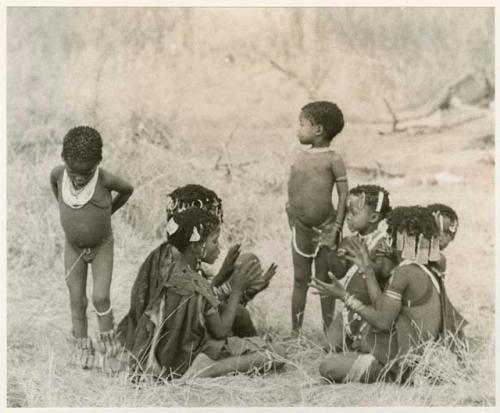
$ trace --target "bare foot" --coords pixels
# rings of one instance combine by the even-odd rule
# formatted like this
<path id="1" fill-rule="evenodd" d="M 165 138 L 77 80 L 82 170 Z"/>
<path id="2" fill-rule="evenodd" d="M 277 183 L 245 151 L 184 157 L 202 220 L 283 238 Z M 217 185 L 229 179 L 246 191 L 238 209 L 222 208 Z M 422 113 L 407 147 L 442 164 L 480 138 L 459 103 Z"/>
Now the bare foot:
<path id="1" fill-rule="evenodd" d="M 182 379 L 186 380 L 194 378 L 205 370 L 209 368 L 215 361 L 203 353 L 199 353 L 196 357 L 193 362 L 189 368 L 182 377 Z"/>
<path id="2" fill-rule="evenodd" d="M 128 367 L 127 357 L 123 354 L 119 354 L 116 356 L 111 356 L 97 352 L 96 356 L 96 366 L 101 369 L 105 373 L 117 373 L 121 371 L 125 371 Z"/>
<path id="3" fill-rule="evenodd" d="M 95 350 L 92 344 L 92 340 L 88 337 L 82 338 L 73 338 L 73 344 L 74 348 L 73 353 L 70 359 L 70 364 L 79 366 L 83 369 L 87 370 L 92 368 L 94 364 L 95 354 Z"/>

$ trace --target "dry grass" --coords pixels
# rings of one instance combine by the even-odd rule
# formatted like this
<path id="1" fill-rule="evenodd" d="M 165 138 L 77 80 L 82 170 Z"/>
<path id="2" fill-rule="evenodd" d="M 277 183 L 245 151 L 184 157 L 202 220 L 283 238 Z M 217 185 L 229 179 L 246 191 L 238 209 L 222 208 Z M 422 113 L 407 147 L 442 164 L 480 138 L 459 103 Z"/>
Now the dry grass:
<path id="1" fill-rule="evenodd" d="M 156 27 L 147 18 L 129 30 L 139 30 L 137 37 L 112 37 L 131 21 L 126 11 L 112 19 L 104 12 L 81 11 L 85 19 L 72 12 L 65 29 L 50 23 L 62 16 L 48 10 L 10 13 L 9 33 L 8 166 L 8 242 L 7 317 L 8 405 L 12 407 L 145 406 L 430 406 L 491 405 L 495 404 L 494 338 L 494 148 L 470 146 L 480 138 L 494 133 L 492 116 L 432 135 L 379 136 L 376 130 L 350 124 L 335 144 L 346 160 L 351 186 L 369 181 L 373 177 L 349 166 L 374 166 L 378 160 L 386 171 L 404 174 L 404 178 L 376 178 L 372 181 L 388 188 L 394 205 L 441 202 L 454 206 L 460 217 L 459 235 L 446 252 L 449 264 L 448 290 L 452 300 L 470 322 L 467 332 L 475 343 L 464 356 L 465 366 L 457 364 L 434 347 L 425 352 L 425 365 L 445 377 L 440 385 L 430 385 L 423 374 L 414 386 L 374 385 L 322 385 L 319 380 L 318 367 L 322 354 L 319 301 L 310 295 L 305 316 L 305 340 L 289 343 L 285 372 L 258 377 L 235 376 L 160 385 L 132 386 L 123 375 L 108 376 L 96 371 L 83 371 L 68 365 L 70 325 L 68 296 L 63 278 L 63 234 L 48 180 L 50 169 L 60 163 L 60 145 L 64 131 L 78 123 L 93 123 L 103 134 L 105 145 L 103 166 L 131 181 L 137 189 L 128 204 L 113 217 L 115 240 L 115 264 L 111 296 L 117 319 L 126 314 L 131 286 L 141 261 L 162 241 L 165 195 L 175 187 L 193 181 L 217 190 L 224 202 L 225 220 L 222 242 L 228 246 L 236 241 L 259 254 L 265 266 L 274 260 L 280 267 L 272 285 L 249 305 L 259 331 L 267 331 L 279 338 L 289 334 L 292 275 L 288 230 L 284 209 L 287 176 L 298 108 L 307 98 L 297 85 L 251 55 L 236 56 L 237 64 L 230 67 L 222 65 L 224 53 L 235 50 L 226 32 L 231 25 L 240 27 L 236 40 L 250 30 L 257 45 L 268 35 L 285 42 L 278 11 L 262 20 L 258 36 L 258 26 L 229 24 L 219 12 L 198 15 L 204 31 L 215 18 L 221 25 L 210 48 L 202 42 L 202 52 L 186 57 L 172 49 L 157 51 L 148 41 L 148 27 Z M 325 83 L 347 107 L 348 117 L 362 117 L 376 92 L 388 86 L 403 106 L 412 102 L 401 97 L 412 79 L 404 79 L 404 65 L 390 82 L 370 66 L 378 56 L 366 60 L 359 54 L 338 60 L 340 70 Z M 359 38 L 349 38 L 359 50 L 373 32 L 390 39 L 383 26 L 367 27 L 370 17 L 359 10 L 352 19 L 365 27 Z M 116 46 L 97 83 L 95 77 L 105 45 Z M 435 65 L 417 79 L 432 77 L 442 84 L 451 79 Z M 425 26 L 442 21 L 430 12 L 412 28 L 412 38 Z M 433 175 L 444 171 L 461 179 L 457 184 L 433 182 Z M 417 53 L 427 51 L 426 60 L 431 61 L 433 50 L 425 48 L 421 40 L 412 43 Z M 454 27 L 444 20 L 440 38 L 444 45 Z M 471 24 L 467 32 L 460 27 L 462 37 L 484 24 L 461 17 Z M 390 49 L 372 44 L 372 49 L 387 57 Z M 363 67 L 364 85 L 356 81 L 357 67 Z M 95 330 L 95 316 L 89 308 L 91 332 Z M 468 50 L 457 48 L 465 62 Z M 178 33 L 173 19 L 168 30 Z M 489 37 L 487 30 L 477 38 Z M 169 47 L 179 43 L 173 37 Z"/>
<path id="2" fill-rule="evenodd" d="M 81 371 L 68 365 L 69 306 L 62 268 L 63 235 L 58 220 L 57 209 L 48 186 L 47 173 L 58 161 L 58 145 L 37 144 L 14 155 L 15 143 L 9 141 L 8 280 L 8 400 L 10 406 L 85 406 L 318 405 L 490 405 L 494 402 L 493 331 L 494 302 L 493 295 L 493 230 L 490 224 L 493 214 L 491 187 L 493 167 L 480 161 L 489 151 L 468 151 L 468 167 L 457 161 L 463 153 L 461 141 L 466 142 L 476 136 L 452 134 L 419 137 L 419 146 L 429 155 L 424 158 L 415 154 L 405 137 L 392 141 L 392 150 L 402 157 L 409 156 L 415 174 L 431 171 L 434 162 L 466 179 L 463 184 L 430 186 L 416 183 L 410 175 L 405 186 L 396 180 L 378 182 L 389 188 L 394 204 L 441 201 L 456 206 L 461 220 L 459 235 L 449 249 L 449 293 L 471 324 L 467 332 L 474 337 L 474 345 L 466 356 L 467 368 L 452 363 L 434 350 L 425 354 L 444 371 L 445 381 L 436 387 L 423 380 L 409 388 L 383 384 L 366 386 L 352 385 L 320 386 L 317 368 L 322 355 L 320 344 L 319 304 L 314 296 L 310 296 L 305 319 L 307 340 L 290 344 L 285 373 L 260 377 L 239 376 L 193 381 L 189 386 L 172 383 L 164 386 L 152 385 L 137 390 L 121 375 L 108 377 L 98 372 Z M 188 182 L 200 182 L 216 189 L 224 200 L 226 222 L 223 236 L 225 245 L 238 241 L 260 254 L 265 264 L 275 260 L 279 265 L 279 272 L 269 290 L 261 294 L 250 307 L 258 328 L 281 337 L 288 333 L 292 269 L 289 255 L 288 234 L 283 208 L 285 197 L 286 153 L 259 151 L 257 142 L 264 137 L 249 132 L 236 134 L 232 156 L 236 164 L 241 159 L 260 160 L 242 172 L 235 169 L 230 176 L 214 169 L 216 158 L 211 142 L 198 141 L 198 149 L 206 145 L 207 151 L 194 151 L 190 154 L 154 147 L 146 143 L 134 146 L 136 161 L 124 169 L 119 163 L 132 158 L 126 137 L 114 145 L 115 152 L 104 160 L 109 169 L 120 172 L 136 184 L 137 190 L 129 205 L 114 218 L 116 250 L 112 297 L 117 317 L 123 316 L 127 309 L 129 291 L 137 269 L 147 253 L 161 241 L 164 195 L 175 186 Z M 354 156 L 358 139 L 364 139 L 368 132 L 346 131 L 346 136 L 339 142 L 348 160 Z M 429 146 L 436 145 L 437 140 L 447 140 L 454 153 L 430 154 Z M 374 143 L 366 142 L 367 151 L 374 160 L 384 149 L 384 142 Z M 278 147 L 289 138 L 284 134 L 272 136 Z M 366 177 L 353 175 L 351 185 L 366 181 Z M 384 165 L 389 169 L 398 167 L 387 155 Z M 237 151 L 240 144 L 250 149 L 244 153 Z M 92 330 L 96 318 L 89 309 Z M 491 128 L 491 123 L 475 127 Z"/>

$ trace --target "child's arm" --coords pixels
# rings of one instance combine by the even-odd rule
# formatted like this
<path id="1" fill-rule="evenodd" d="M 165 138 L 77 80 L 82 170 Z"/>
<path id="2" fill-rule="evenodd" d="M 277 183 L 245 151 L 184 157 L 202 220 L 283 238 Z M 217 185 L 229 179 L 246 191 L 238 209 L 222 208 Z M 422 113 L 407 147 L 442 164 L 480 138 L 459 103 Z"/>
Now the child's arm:
<path id="1" fill-rule="evenodd" d="M 338 279 L 342 279 L 350 268 L 352 264 L 344 257 L 345 251 L 344 247 L 349 238 L 342 240 L 337 250 L 333 251 L 329 251 L 327 256 L 329 271 Z"/>
<path id="2" fill-rule="evenodd" d="M 331 167 L 332 165 L 332 173 L 334 180 L 333 185 L 336 185 L 338 197 L 338 205 L 334 223 L 328 225 L 328 230 L 323 232 L 317 239 L 321 245 L 325 246 L 331 249 L 335 249 L 337 247 L 338 235 L 342 230 L 346 212 L 348 195 L 349 191 L 345 166 L 341 157 L 334 152 Z"/>
<path id="3" fill-rule="evenodd" d="M 206 316 L 206 323 L 209 333 L 216 339 L 225 339 L 230 334 L 236 313 L 237 308 L 240 302 L 243 291 L 233 286 L 227 302 L 222 306 L 222 313 L 215 312 L 210 315 Z"/>
<path id="4" fill-rule="evenodd" d="M 376 308 L 364 305 L 352 295 L 348 294 L 342 285 L 338 280 L 333 279 L 331 284 L 325 283 L 315 277 L 309 285 L 317 290 L 322 295 L 327 296 L 331 296 L 344 301 L 345 305 L 356 312 L 365 320 L 380 331 L 385 332 L 389 331 L 393 323 L 399 315 L 402 305 L 401 298 L 409 283 L 409 276 L 403 272 L 396 272 L 388 294 L 383 294 L 383 299 L 380 308 Z M 367 279 L 369 273 L 375 279 L 372 268 L 367 268 Z"/>
<path id="5" fill-rule="evenodd" d="M 241 253 L 241 244 L 236 244 L 230 248 L 223 262 L 221 267 L 218 272 L 212 280 L 212 286 L 216 288 L 221 286 L 224 282 L 228 280 L 234 270 L 236 261 Z"/>
<path id="6" fill-rule="evenodd" d="M 335 157 L 332 164 L 332 169 L 337 189 L 338 199 L 338 204 L 336 217 L 335 222 L 335 226 L 338 233 L 342 229 L 344 222 L 346 211 L 348 195 L 349 191 L 346 170 L 344 163 L 342 159 L 339 155 L 335 154 Z"/>
<path id="7" fill-rule="evenodd" d="M 114 191 L 118 194 L 113 198 L 112 203 L 112 214 L 115 212 L 126 203 L 132 194 L 134 189 L 130 183 L 123 179 L 111 173 L 106 171 L 101 168 L 101 172 L 103 173 L 103 181 L 106 187 L 110 191 Z"/>
<path id="8" fill-rule="evenodd" d="M 50 175 L 50 180 L 51 188 L 56 199 L 58 199 L 58 180 L 62 173 L 64 169 L 64 166 L 58 166 L 54 168 L 53 168 Z"/>
<path id="9" fill-rule="evenodd" d="M 379 289 L 373 287 L 374 284 L 367 277 L 367 285 L 371 301 L 376 309 L 380 309 L 382 304 L 383 294 L 379 294 L 380 285 L 385 285 L 385 282 L 391 277 L 392 271 L 396 265 L 392 260 L 387 257 L 383 256 L 378 256 L 373 259 L 375 260 L 370 260 Z"/>
<path id="10" fill-rule="evenodd" d="M 377 277 L 379 279 L 387 280 L 390 276 L 392 271 L 395 266 L 395 264 L 392 260 L 385 256 L 376 256 L 370 261 Z"/>
<path id="11" fill-rule="evenodd" d="M 209 333 L 216 339 L 223 339 L 229 336 L 232 329 L 237 308 L 240 302 L 243 292 L 247 287 L 250 281 L 260 274 L 261 271 L 260 266 L 256 261 L 248 261 L 236 269 L 231 279 L 231 285 L 232 289 L 228 301 L 223 307 L 221 313 L 216 312 L 206 317 L 206 323 Z"/>
<path id="12" fill-rule="evenodd" d="M 350 238 L 345 247 L 347 253 L 346 258 L 347 258 L 358 266 L 358 269 L 364 273 L 367 289 L 372 303 L 375 309 L 380 310 L 382 305 L 383 297 L 383 292 L 380 285 L 380 277 L 385 280 L 389 278 L 395 265 L 387 256 L 379 255 L 373 258 L 370 258 L 367 248 L 358 238 Z"/>

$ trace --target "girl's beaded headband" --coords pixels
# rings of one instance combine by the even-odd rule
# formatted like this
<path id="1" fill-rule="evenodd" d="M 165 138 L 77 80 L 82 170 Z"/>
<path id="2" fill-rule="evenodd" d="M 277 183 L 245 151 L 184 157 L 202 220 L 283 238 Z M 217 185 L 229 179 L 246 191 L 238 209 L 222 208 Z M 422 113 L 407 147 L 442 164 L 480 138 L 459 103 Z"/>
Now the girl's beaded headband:
<path id="1" fill-rule="evenodd" d="M 357 204 L 357 208 L 361 209 L 365 206 L 366 200 L 366 195 L 363 191 L 358 194 L 351 194 L 352 197 L 356 197 L 358 200 Z M 375 210 L 375 212 L 379 212 L 381 211 L 384 199 L 384 193 L 383 191 L 379 191 L 377 197 L 377 202 Z M 351 197 L 348 201 L 348 206 L 352 205 L 352 200 Z"/>
<path id="2" fill-rule="evenodd" d="M 441 232 L 445 229 L 444 228 L 443 215 L 439 212 L 441 211 L 436 211 L 432 213 Z M 450 219 L 450 224 L 448 230 L 454 234 L 455 234 L 458 228 L 458 222 L 459 221 Z"/>
<path id="3" fill-rule="evenodd" d="M 410 235 L 405 231 L 398 231 L 396 237 L 396 249 L 402 252 L 402 258 L 408 260 L 416 261 L 421 264 L 426 264 L 430 261 L 438 261 L 440 253 L 439 250 L 439 242 L 438 238 L 433 236 L 431 239 L 425 238 L 423 234 L 418 234 L 418 237 L 414 235 Z"/>
<path id="4" fill-rule="evenodd" d="M 222 211 L 220 202 L 216 200 L 212 200 L 208 199 L 205 202 L 201 199 L 197 199 L 190 201 L 179 201 L 168 194 L 166 202 L 166 208 L 167 218 L 176 213 L 181 212 L 188 209 L 193 208 L 203 209 L 213 213 L 222 221 Z"/>

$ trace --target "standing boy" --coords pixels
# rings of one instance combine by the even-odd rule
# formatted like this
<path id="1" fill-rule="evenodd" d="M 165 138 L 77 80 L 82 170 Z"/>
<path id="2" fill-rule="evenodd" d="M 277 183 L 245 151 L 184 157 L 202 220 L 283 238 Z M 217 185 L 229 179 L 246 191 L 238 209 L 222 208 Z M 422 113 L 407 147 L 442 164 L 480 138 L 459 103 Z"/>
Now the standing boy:
<path id="1" fill-rule="evenodd" d="M 338 245 L 344 220 L 348 193 L 348 186 L 345 166 L 341 157 L 330 145 L 332 141 L 342 130 L 344 126 L 343 114 L 336 104 L 324 101 L 306 104 L 300 111 L 298 137 L 304 149 L 293 163 L 288 184 L 288 195 L 287 212 L 292 235 L 292 254 L 294 270 L 294 283 L 292 299 L 292 334 L 299 334 L 302 325 L 308 287 L 312 274 L 312 265 L 314 262 L 316 278 L 326 282 L 328 279 L 328 267 L 327 258 L 328 248 L 333 249 Z M 327 297 L 321 299 L 323 326 L 325 330 L 332 320 L 334 309 L 334 299 Z M 338 195 L 337 211 L 332 202 L 333 189 L 336 184 Z"/>

